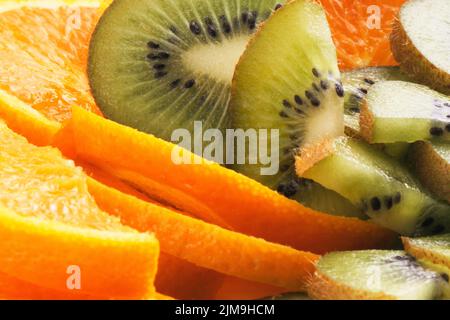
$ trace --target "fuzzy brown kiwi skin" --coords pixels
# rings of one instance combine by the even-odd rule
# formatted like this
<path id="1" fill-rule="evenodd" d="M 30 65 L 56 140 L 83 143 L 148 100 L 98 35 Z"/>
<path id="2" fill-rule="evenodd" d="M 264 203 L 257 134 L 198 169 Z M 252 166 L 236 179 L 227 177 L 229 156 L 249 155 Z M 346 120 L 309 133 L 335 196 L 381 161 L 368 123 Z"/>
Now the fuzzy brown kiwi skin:
<path id="1" fill-rule="evenodd" d="M 415 245 L 413 239 L 405 238 L 407 237 L 402 237 L 402 241 L 406 252 L 418 260 L 425 260 L 430 262 L 436 265 L 443 265 L 450 269 L 450 259 L 433 251 L 422 248 Z"/>
<path id="2" fill-rule="evenodd" d="M 360 131 L 359 133 L 361 137 L 369 143 L 373 143 L 373 136 L 374 120 L 374 116 L 369 107 L 368 106 L 367 101 L 364 101 L 361 107 L 360 120 Z"/>
<path id="3" fill-rule="evenodd" d="M 327 138 L 320 142 L 309 145 L 306 146 L 299 151 L 295 157 L 296 162 L 295 163 L 296 168 L 296 172 L 299 177 L 302 177 L 304 173 L 310 169 L 316 164 L 329 156 L 334 153 L 334 139 Z"/>
<path id="4" fill-rule="evenodd" d="M 408 157 L 409 163 L 423 185 L 435 194 L 450 203 L 450 164 L 443 160 L 434 150 L 432 146 L 429 142 L 416 142 L 411 148 Z M 428 166 L 429 163 L 434 163 L 436 166 Z"/>
<path id="5" fill-rule="evenodd" d="M 400 20 L 400 18 L 397 18 L 393 26 L 393 31 L 390 38 L 391 48 L 395 59 L 400 65 L 401 69 L 419 83 L 423 82 L 432 88 L 445 94 L 450 94 L 450 75 L 436 67 L 436 66 L 423 56 L 421 52 L 416 48 L 404 29 Z"/>
<path id="6" fill-rule="evenodd" d="M 339 283 L 334 281 L 330 278 L 323 274 L 318 271 L 316 271 L 307 288 L 308 294 L 312 299 L 319 300 L 397 300 L 395 297 L 381 292 L 370 292 L 362 290 L 357 290 L 348 286 Z"/>

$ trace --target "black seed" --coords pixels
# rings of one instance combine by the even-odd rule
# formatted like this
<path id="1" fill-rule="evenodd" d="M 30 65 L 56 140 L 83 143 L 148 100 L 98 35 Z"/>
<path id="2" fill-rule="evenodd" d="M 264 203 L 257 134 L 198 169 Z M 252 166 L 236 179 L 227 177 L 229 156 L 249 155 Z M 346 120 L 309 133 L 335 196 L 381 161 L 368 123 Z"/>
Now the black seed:
<path id="1" fill-rule="evenodd" d="M 178 79 L 174 80 L 171 84 L 171 86 L 175 88 L 176 87 L 180 84 L 182 80 L 181 79 Z"/>
<path id="2" fill-rule="evenodd" d="M 295 95 L 294 98 L 295 102 L 299 105 L 303 105 L 303 101 L 301 97 L 299 95 Z"/>
<path id="3" fill-rule="evenodd" d="M 327 81 L 325 80 L 321 80 L 320 83 L 320 85 L 323 90 L 327 90 L 329 87 L 329 85 Z"/>
<path id="4" fill-rule="evenodd" d="M 441 225 L 437 225 L 432 231 L 433 234 L 440 234 L 444 232 L 445 231 L 445 227 Z"/>
<path id="5" fill-rule="evenodd" d="M 447 118 L 450 118 L 450 115 L 447 115 Z"/>
<path id="6" fill-rule="evenodd" d="M 336 88 L 336 92 L 339 97 L 344 97 L 345 91 L 344 93 L 344 89 L 341 83 L 336 83 L 335 90 Z"/>
<path id="7" fill-rule="evenodd" d="M 438 108 L 442 108 L 442 105 L 438 104 L 440 103 L 435 103 L 434 106 Z"/>
<path id="8" fill-rule="evenodd" d="M 389 196 L 388 196 L 384 198 L 384 202 L 387 209 L 390 210 L 393 206 L 393 198 Z"/>
<path id="9" fill-rule="evenodd" d="M 166 59 L 170 58 L 170 54 L 166 52 L 161 52 L 158 54 L 158 58 L 161 59 Z"/>
<path id="10" fill-rule="evenodd" d="M 373 80 L 365 78 L 364 81 L 368 84 L 372 85 L 376 83 L 373 81 Z"/>
<path id="11" fill-rule="evenodd" d="M 313 87 L 315 91 L 320 92 L 320 89 L 316 83 L 313 83 L 312 86 Z"/>
<path id="12" fill-rule="evenodd" d="M 305 90 L 305 95 L 310 101 L 312 105 L 316 107 L 320 106 L 320 102 L 314 94 L 307 90 L 306 92 Z"/>
<path id="13" fill-rule="evenodd" d="M 284 192 L 284 195 L 289 198 L 294 196 L 298 191 L 298 184 L 294 181 L 291 182 L 286 185 Z M 289 165 L 287 169 L 289 169 L 290 166 Z"/>
<path id="14" fill-rule="evenodd" d="M 291 103 L 287 100 L 283 100 L 283 102 L 282 102 L 284 107 L 289 108 L 293 107 L 292 106 Z"/>
<path id="15" fill-rule="evenodd" d="M 278 3 L 275 7 L 274 10 L 276 11 L 281 8 L 283 7 L 283 5 Z"/>
<path id="16" fill-rule="evenodd" d="M 298 114 L 302 114 L 303 116 L 304 113 L 301 109 L 295 108 L 294 109 Z"/>
<path id="17" fill-rule="evenodd" d="M 147 44 L 149 48 L 156 49 L 157 49 L 161 46 L 160 45 L 152 41 L 149 41 Z"/>
<path id="18" fill-rule="evenodd" d="M 433 136 L 442 136 L 444 134 L 444 130 L 442 128 L 434 127 L 430 129 L 430 134 Z"/>
<path id="19" fill-rule="evenodd" d="M 207 26 L 207 31 L 210 36 L 214 38 L 217 37 L 217 31 L 216 27 L 211 19 L 212 18 L 207 17 L 206 19 L 205 17 L 205 22 Z"/>
<path id="20" fill-rule="evenodd" d="M 232 30 L 232 28 L 225 15 L 221 15 L 219 19 L 221 23 L 223 32 L 227 34 L 231 32 Z"/>
<path id="21" fill-rule="evenodd" d="M 201 33 L 201 28 L 197 21 L 192 21 L 189 26 L 190 29 L 192 33 L 196 35 L 200 35 Z"/>
<path id="22" fill-rule="evenodd" d="M 353 107 L 349 109 L 351 112 L 356 113 L 360 113 L 360 109 L 356 107 Z"/>
<path id="23" fill-rule="evenodd" d="M 248 21 L 248 26 L 250 30 L 253 30 L 256 26 L 257 17 L 258 13 L 257 11 L 253 11 L 249 14 Z"/>
<path id="24" fill-rule="evenodd" d="M 157 54 L 151 53 L 147 55 L 147 58 L 151 60 L 155 60 L 159 59 L 159 55 Z"/>
<path id="25" fill-rule="evenodd" d="M 156 70 L 161 70 L 165 68 L 167 66 L 164 64 L 156 64 L 152 67 Z"/>
<path id="26" fill-rule="evenodd" d="M 421 225 L 421 226 L 425 228 L 430 226 L 434 223 L 434 219 L 431 217 L 430 217 L 425 220 L 424 221 Z"/>
<path id="27" fill-rule="evenodd" d="M 443 280 L 444 278 L 444 281 L 449 282 L 450 280 L 449 275 L 445 273 L 442 273 L 441 276 Z"/>
<path id="28" fill-rule="evenodd" d="M 381 208 L 381 202 L 379 198 L 377 197 L 373 197 L 375 198 L 372 198 L 370 202 L 371 206 L 374 211 L 379 211 Z"/>
<path id="29" fill-rule="evenodd" d="M 283 111 L 278 114 L 283 118 L 289 118 L 289 116 Z"/>
<path id="30" fill-rule="evenodd" d="M 195 80 L 193 79 L 191 79 L 187 81 L 186 82 L 184 85 L 185 88 L 187 89 L 192 88 L 195 84 Z"/>
<path id="31" fill-rule="evenodd" d="M 363 88 L 359 88 L 359 91 L 366 95 L 367 95 L 368 91 L 368 90 Z"/>
<path id="32" fill-rule="evenodd" d="M 246 24 L 248 20 L 248 12 L 244 11 L 241 15 L 241 20 L 243 24 Z"/>
<path id="33" fill-rule="evenodd" d="M 394 199 L 394 204 L 399 204 L 401 202 L 402 196 L 400 192 L 397 192 L 394 196 L 393 201 Z"/>
<path id="34" fill-rule="evenodd" d="M 395 256 L 391 259 L 398 261 L 409 261 L 414 260 L 409 256 Z"/>
<path id="35" fill-rule="evenodd" d="M 321 75 L 317 69 L 315 68 L 312 69 L 312 73 L 315 77 L 319 78 Z"/>
<path id="36" fill-rule="evenodd" d="M 170 26 L 169 29 L 172 33 L 177 34 L 178 32 L 177 28 L 174 26 Z"/>
<path id="37" fill-rule="evenodd" d="M 161 78 L 167 75 L 167 72 L 163 71 L 159 71 L 155 73 L 155 78 L 159 79 L 160 78 Z"/>
<path id="38" fill-rule="evenodd" d="M 450 132 L 450 124 L 447 124 L 446 127 L 445 127 L 447 132 Z"/>
<path id="39" fill-rule="evenodd" d="M 444 106 L 449 107 L 450 107 L 450 103 L 444 103 Z"/>

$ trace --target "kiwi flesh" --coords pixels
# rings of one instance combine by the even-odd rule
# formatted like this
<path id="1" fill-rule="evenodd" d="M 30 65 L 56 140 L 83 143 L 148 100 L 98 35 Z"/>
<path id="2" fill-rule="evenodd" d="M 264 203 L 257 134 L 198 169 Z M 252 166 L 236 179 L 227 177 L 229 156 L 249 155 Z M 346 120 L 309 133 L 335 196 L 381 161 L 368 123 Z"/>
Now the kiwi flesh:
<path id="1" fill-rule="evenodd" d="M 371 143 L 385 143 L 406 142 L 410 143 L 423 140 L 433 140 L 450 141 L 450 98 L 424 86 L 408 82 L 398 81 L 382 81 L 372 86 L 367 95 L 362 107 L 360 119 L 360 130 L 362 137 Z"/>
<path id="2" fill-rule="evenodd" d="M 408 155 L 409 163 L 423 185 L 436 195 L 450 203 L 450 143 L 436 142 L 429 142 L 421 141 L 412 145 Z"/>
<path id="3" fill-rule="evenodd" d="M 399 16 L 394 25 L 394 30 L 391 37 L 391 45 L 394 56 L 404 70 L 418 81 L 423 82 L 432 88 L 447 94 L 450 94 L 450 61 L 449 57 L 450 47 L 450 3 L 448 0 L 409 0 L 402 7 L 400 11 Z"/>
<path id="4" fill-rule="evenodd" d="M 92 37 L 89 51 L 88 74 L 93 95 L 102 112 L 109 118 L 118 122 L 155 135 L 169 141 L 175 129 L 187 129 L 192 132 L 195 121 L 201 121 L 204 130 L 211 128 L 225 128 L 229 126 L 229 113 L 230 87 L 235 66 L 248 41 L 260 22 L 268 18 L 274 10 L 279 8 L 285 0 L 236 1 L 186 0 L 115 0 L 103 14 Z"/>
<path id="5" fill-rule="evenodd" d="M 421 238 L 402 238 L 405 249 L 409 254 L 413 256 L 424 266 L 434 271 L 439 273 L 444 281 L 444 299 L 450 299 L 450 286 L 449 282 L 450 276 L 450 234 Z"/>
<path id="6" fill-rule="evenodd" d="M 345 91 L 345 100 L 344 107 L 345 113 L 344 118 L 346 134 L 353 137 L 358 137 L 360 129 L 359 126 L 359 119 L 362 103 L 370 88 L 376 83 L 381 81 L 394 80 L 408 81 L 408 77 L 401 71 L 399 67 L 391 66 L 393 67 L 370 67 L 357 69 L 342 73 L 342 80 Z"/>
<path id="7" fill-rule="evenodd" d="M 233 165 L 233 169 L 262 183 L 278 191 L 289 198 L 295 199 L 318 210 L 317 203 L 325 212 L 351 211 L 359 215 L 359 210 L 351 206 L 348 201 L 330 190 L 308 183 L 308 189 L 303 185 L 303 181 L 296 181 L 294 166 L 294 158 L 295 150 L 324 136 L 338 136 L 344 134 L 343 115 L 343 100 L 344 92 L 337 63 L 336 51 L 326 17 L 323 8 L 314 1 L 300 0 L 291 2 L 273 14 L 271 18 L 265 22 L 251 40 L 236 68 L 232 86 L 232 96 L 230 106 L 233 127 L 245 130 L 254 129 L 279 130 L 279 171 L 274 175 L 261 175 L 261 163 L 249 164 L 249 154 L 254 153 L 258 154 L 258 150 L 253 150 L 251 145 L 247 145 L 245 164 Z M 263 145 L 272 145 L 269 134 L 267 139 L 260 140 Z M 309 197 L 311 188 L 318 192 Z M 325 198 L 334 200 L 321 201 Z M 332 202 L 331 206 L 323 205 Z"/>
<path id="8" fill-rule="evenodd" d="M 429 300 L 443 298 L 443 279 L 438 273 L 425 269 L 412 257 L 401 251 L 392 251 L 370 250 L 366 251 L 336 252 L 325 255 L 317 262 L 317 269 L 309 286 L 308 293 L 313 299 L 344 300 Z"/>
<path id="9" fill-rule="evenodd" d="M 431 197 L 420 184 L 401 163 L 362 141 L 350 138 L 342 137 L 334 140 L 328 140 L 301 150 L 296 159 L 296 168 L 299 176 L 312 180 L 338 193 L 349 200 L 377 223 L 403 235 L 432 235 L 450 232 L 450 206 Z"/>

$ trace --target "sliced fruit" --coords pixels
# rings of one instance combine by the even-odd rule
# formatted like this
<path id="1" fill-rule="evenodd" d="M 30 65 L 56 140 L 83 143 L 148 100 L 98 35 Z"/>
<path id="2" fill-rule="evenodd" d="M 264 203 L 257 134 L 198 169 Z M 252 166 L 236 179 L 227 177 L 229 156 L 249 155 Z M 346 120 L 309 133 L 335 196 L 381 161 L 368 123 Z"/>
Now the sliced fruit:
<path id="1" fill-rule="evenodd" d="M 450 140 L 450 98 L 444 95 L 438 93 L 424 86 L 407 82 L 397 81 L 380 82 L 371 87 L 362 108 L 360 120 L 361 134 L 365 139 L 371 143 L 413 142 L 423 140 L 435 139 L 436 140 Z"/>
<path id="2" fill-rule="evenodd" d="M 160 242 L 162 251 L 200 266 L 226 274 L 249 280 L 268 284 L 285 288 L 301 290 L 305 288 L 305 281 L 314 269 L 312 264 L 318 257 L 311 253 L 303 252 L 284 246 L 230 231 L 143 201 L 115 190 L 99 183 L 94 180 L 90 180 L 90 190 L 101 208 L 118 216 L 122 222 L 143 232 L 154 232 Z"/>
<path id="3" fill-rule="evenodd" d="M 411 148 L 409 155 L 409 162 L 422 184 L 439 197 L 450 202 L 450 143 L 426 142 L 416 142 Z"/>
<path id="4" fill-rule="evenodd" d="M 86 177 L 71 161 L 64 159 L 56 149 L 32 146 L 23 138 L 9 130 L 4 123 L 0 123 L 0 139 L 2 143 L 0 147 L 0 233 L 1 237 L 0 264 L 0 271 L 13 277 L 42 287 L 64 292 L 67 291 L 66 282 L 69 276 L 67 271 L 70 266 L 80 267 L 82 286 L 77 293 L 105 297 L 142 297 L 154 292 L 153 282 L 156 272 L 159 249 L 157 240 L 149 234 L 141 234 L 131 228 L 123 226 L 119 220 L 100 210 L 87 189 Z M 125 272 L 128 276 L 122 277 Z"/>
<path id="5" fill-rule="evenodd" d="M 407 156 L 411 145 L 408 143 L 400 142 L 396 142 L 398 143 L 394 143 L 384 144 L 380 145 L 381 149 L 386 154 L 403 163 Z"/>
<path id="6" fill-rule="evenodd" d="M 359 119 L 362 103 L 367 94 L 369 89 L 376 83 L 381 81 L 396 80 L 407 81 L 408 79 L 406 75 L 402 72 L 401 72 L 399 67 L 368 67 L 345 72 L 342 75 L 342 80 L 345 91 L 345 102 L 344 107 L 345 111 L 344 120 L 346 128 L 346 134 L 353 137 L 359 137 L 360 132 Z"/>
<path id="7" fill-rule="evenodd" d="M 402 251 L 374 251 L 337 252 L 328 254 L 322 257 L 317 264 L 317 270 L 308 289 L 308 294 L 315 299 L 346 300 L 352 299 L 357 300 L 426 300 L 442 298 L 443 278 L 437 273 L 425 269 L 413 258 Z"/>
<path id="8" fill-rule="evenodd" d="M 450 59 L 448 59 L 448 52 L 450 52 L 450 46 L 448 39 L 450 32 L 450 3 L 446 0 L 435 0 L 431 2 L 424 0 L 409 0 L 401 8 L 398 19 L 395 20 L 394 31 L 391 37 L 391 42 L 392 50 L 396 59 L 407 73 L 417 79 L 417 81 L 424 82 L 433 88 L 450 94 Z"/>
<path id="9" fill-rule="evenodd" d="M 336 44 L 340 70 L 348 70 L 372 66 L 388 66 L 397 64 L 393 58 L 389 45 L 389 36 L 392 30 L 392 24 L 401 6 L 406 0 L 360 0 L 356 1 L 352 0 L 320 0 L 327 13 L 328 20 L 330 24 L 334 42 Z"/>
<path id="10" fill-rule="evenodd" d="M 409 238 L 403 238 L 404 247 L 407 252 L 416 258 L 425 266 L 439 273 L 444 281 L 443 289 L 445 298 L 450 299 L 450 287 L 449 283 L 450 275 L 450 234 L 442 235 L 424 238 L 417 238 L 413 239 Z"/>
<path id="11" fill-rule="evenodd" d="M 278 192 L 295 200 L 298 201 L 305 206 L 324 213 L 340 216 L 355 217 L 366 220 L 367 218 L 362 211 L 353 205 L 350 201 L 333 191 L 323 187 L 319 184 L 311 180 L 297 178 L 279 187 Z"/>
<path id="12" fill-rule="evenodd" d="M 214 128 L 228 128 L 228 107 L 230 96 L 230 86 L 235 66 L 257 24 L 267 18 L 278 3 L 285 1 L 273 0 L 252 1 L 246 0 L 236 2 L 200 0 L 189 1 L 141 0 L 116 0 L 108 7 L 97 26 L 90 45 L 89 64 L 88 72 L 93 95 L 100 108 L 108 118 L 170 141 L 174 130 L 183 128 L 193 131 L 195 121 L 201 121 L 204 129 Z"/>
<path id="13" fill-rule="evenodd" d="M 237 65 L 233 81 L 231 107 L 233 127 L 249 132 L 253 130 L 266 130 L 266 136 L 260 133 L 258 145 L 248 143 L 244 155 L 236 155 L 233 169 L 270 187 L 291 198 L 299 200 L 305 199 L 300 183 L 295 181 L 294 164 L 294 150 L 314 141 L 323 136 L 334 137 L 343 134 L 343 89 L 340 83 L 335 50 L 323 9 L 316 2 L 299 0 L 288 4 L 276 12 L 260 29 L 247 48 Z M 278 168 L 271 173 L 262 162 L 260 154 L 265 145 L 270 150 L 272 157 L 280 158 Z M 332 190 L 325 196 L 336 198 L 338 203 L 343 202 L 338 195 L 330 196 Z M 324 192 L 317 194 L 317 203 L 324 203 L 320 197 Z M 238 158 L 244 156 L 246 160 L 244 165 Z M 315 203 L 310 202 L 306 204 L 312 207 Z M 351 207 L 352 212 L 357 211 Z"/>
<path id="14" fill-rule="evenodd" d="M 442 233 L 450 230 L 450 206 L 437 201 L 428 195 L 407 169 L 402 166 L 399 162 L 376 149 L 360 141 L 342 137 L 333 141 L 329 140 L 302 150 L 297 158 L 297 173 L 301 176 L 311 179 L 339 193 L 361 209 L 377 223 L 405 235 L 421 235 Z"/>
<path id="15" fill-rule="evenodd" d="M 94 112 L 99 112 L 90 94 L 87 78 L 85 72 L 89 39 L 99 15 L 98 11 L 99 1 L 59 1 L 3 1 L 0 5 L 0 58 L 0 89 L 10 93 L 31 106 L 50 119 L 61 121 L 69 119 L 72 105 L 77 105 Z"/>
<path id="16" fill-rule="evenodd" d="M 100 167 L 107 165 L 116 170 L 127 170 L 159 183 L 160 185 L 177 190 L 202 204 L 200 208 L 207 207 L 236 231 L 255 236 L 274 242 L 288 245 L 297 249 L 321 253 L 342 248 L 352 249 L 361 248 L 372 248 L 388 246 L 395 237 L 393 233 L 369 223 L 352 219 L 321 214 L 305 208 L 299 204 L 282 196 L 252 180 L 220 166 L 198 158 L 200 164 L 186 165 L 176 165 L 171 158 L 175 146 L 171 144 L 151 136 L 102 118 L 76 107 L 70 122 L 71 132 L 78 156 L 95 164 Z M 191 213 L 201 217 L 202 210 Z M 125 151 L 122 146 L 127 146 Z"/>

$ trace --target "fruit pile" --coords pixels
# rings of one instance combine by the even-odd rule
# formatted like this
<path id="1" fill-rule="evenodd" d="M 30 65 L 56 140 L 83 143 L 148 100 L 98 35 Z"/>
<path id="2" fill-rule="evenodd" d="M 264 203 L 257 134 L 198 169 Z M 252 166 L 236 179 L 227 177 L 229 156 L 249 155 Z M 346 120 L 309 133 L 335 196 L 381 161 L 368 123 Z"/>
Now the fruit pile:
<path id="1" fill-rule="evenodd" d="M 306 292 L 315 299 L 438 299 L 450 297 L 450 184 L 450 66 L 448 41 L 450 6 L 447 0 L 395 0 L 386 5 L 381 1 L 301 0 L 217 1 L 213 0 L 0 1 L 0 279 L 0 299 L 254 299 L 266 297 L 297 298 L 286 292 Z M 260 150 L 248 150 L 245 161 L 211 161 L 222 158 L 206 159 L 185 150 L 189 163 L 174 163 L 173 131 L 181 129 L 195 136 L 195 127 L 200 121 L 205 131 L 211 129 L 274 130 L 279 131 L 279 171 L 274 175 L 260 175 L 263 165 L 249 159 Z M 399 247 L 399 233 L 406 252 L 385 250 Z M 265 144 L 276 145 L 272 136 L 265 136 Z"/>

